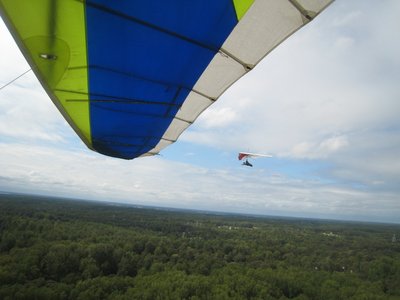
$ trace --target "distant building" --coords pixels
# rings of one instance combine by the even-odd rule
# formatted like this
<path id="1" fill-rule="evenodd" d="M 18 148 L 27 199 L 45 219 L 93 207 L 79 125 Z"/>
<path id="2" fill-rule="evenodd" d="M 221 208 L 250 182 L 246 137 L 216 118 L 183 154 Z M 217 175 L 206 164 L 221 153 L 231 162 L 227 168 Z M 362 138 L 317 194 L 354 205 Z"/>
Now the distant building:
<path id="1" fill-rule="evenodd" d="M 392 242 L 393 243 L 397 242 L 396 235 L 394 234 L 393 233 Z"/>

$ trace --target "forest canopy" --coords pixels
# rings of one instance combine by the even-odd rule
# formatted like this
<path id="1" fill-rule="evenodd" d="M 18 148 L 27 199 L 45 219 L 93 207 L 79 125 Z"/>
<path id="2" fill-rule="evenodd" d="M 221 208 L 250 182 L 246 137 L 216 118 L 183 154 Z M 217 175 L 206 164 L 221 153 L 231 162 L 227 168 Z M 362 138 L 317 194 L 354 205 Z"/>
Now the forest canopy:
<path id="1" fill-rule="evenodd" d="M 21 195 L 0 195 L 0 299 L 400 299 L 400 244 L 396 238 L 400 236 L 400 225 L 363 223 L 237 215 L 136 207 L 122 204 L 80 201 Z"/>

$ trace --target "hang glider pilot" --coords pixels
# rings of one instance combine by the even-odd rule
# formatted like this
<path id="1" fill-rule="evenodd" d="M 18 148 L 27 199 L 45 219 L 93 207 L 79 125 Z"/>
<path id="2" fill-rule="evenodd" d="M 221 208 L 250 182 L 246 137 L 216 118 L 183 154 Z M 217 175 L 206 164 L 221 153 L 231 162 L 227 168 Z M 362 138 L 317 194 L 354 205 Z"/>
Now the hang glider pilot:
<path id="1" fill-rule="evenodd" d="M 253 167 L 253 165 L 249 162 L 248 162 L 247 158 L 242 164 L 243 165 L 251 167 Z"/>

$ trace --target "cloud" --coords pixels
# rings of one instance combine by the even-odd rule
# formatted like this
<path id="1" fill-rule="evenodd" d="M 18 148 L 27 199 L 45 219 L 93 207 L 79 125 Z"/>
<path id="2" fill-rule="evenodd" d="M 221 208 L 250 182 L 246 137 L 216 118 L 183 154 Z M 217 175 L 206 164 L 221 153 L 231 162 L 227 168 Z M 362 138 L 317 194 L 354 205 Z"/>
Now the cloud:
<path id="1" fill-rule="evenodd" d="M 318 143 L 306 142 L 299 143 L 294 146 L 291 152 L 294 157 L 299 158 L 325 158 L 334 153 L 349 145 L 348 141 L 346 136 L 337 136 L 335 137 L 331 137 L 323 140 Z"/>
<path id="2" fill-rule="evenodd" d="M 38 83 L 31 88 L 15 86 L 10 86 L 2 91 L 0 106 L 0 135 L 8 137 L 16 138 L 20 140 L 29 140 L 33 141 L 42 140 L 57 142 L 64 140 L 59 132 L 64 122 L 59 113 L 41 88 Z M 34 76 L 32 74 L 25 76 Z"/>
<path id="3" fill-rule="evenodd" d="M 345 29 L 346 27 L 351 26 L 355 22 L 361 18 L 363 17 L 363 12 L 359 11 L 355 10 L 357 11 L 351 11 L 345 14 L 339 15 L 334 18 L 332 23 L 334 26 L 341 27 L 341 29 Z M 345 10 L 346 8 L 342 2 L 342 5 Z"/>
<path id="4" fill-rule="evenodd" d="M 382 220 L 386 214 L 393 215 L 393 209 L 399 209 L 399 204 L 395 194 L 377 195 L 368 191 L 356 191 L 347 187 L 332 187 L 318 180 L 307 180 L 288 177 L 282 174 L 278 175 L 262 169 L 251 172 L 239 167 L 232 169 L 213 169 L 169 161 L 160 157 L 145 158 L 140 160 L 126 161 L 105 158 L 95 153 L 82 151 L 76 152 L 37 146 L 26 147 L 14 144 L 0 144 L 0 155 L 8 159 L 0 161 L 0 168 L 3 172 L 0 178 L 0 189 L 11 188 L 15 190 L 30 192 L 34 191 L 44 194 L 106 200 L 140 204 L 226 211 L 307 216 L 308 215 L 345 218 L 360 213 L 367 215 L 374 214 L 376 218 Z M 394 215 L 390 220 L 398 220 Z"/>
<path id="5" fill-rule="evenodd" d="M 28 74 L 0 92 L 0 189 L 62 195 L 66 196 L 178 207 L 241 212 L 362 219 L 400 222 L 400 122 L 400 88 L 400 31 L 400 1 L 386 0 L 382 2 L 358 0 L 349 2 L 337 0 L 325 12 L 278 47 L 252 71 L 235 84 L 192 125 L 170 149 L 179 158 L 173 161 L 166 156 L 124 161 L 105 157 L 86 149 L 63 119 L 32 74 Z M 0 69 L 9 71 L 0 73 L 0 82 L 7 82 L 29 68 L 2 24 L 0 46 L 2 54 Z M 267 162 L 257 162 L 257 168 L 233 167 L 237 160 L 225 165 L 219 164 L 220 153 L 232 153 L 240 149 L 263 153 L 273 153 L 275 157 Z M 204 146 L 208 147 L 206 159 L 210 166 L 182 162 L 200 160 Z M 179 155 L 180 148 L 186 155 Z"/>
<path id="6" fill-rule="evenodd" d="M 345 36 L 337 38 L 334 44 L 334 47 L 343 51 L 349 50 L 354 46 L 355 42 L 353 38 L 349 37 L 346 37 Z"/>
<path id="7" fill-rule="evenodd" d="M 217 108 L 211 107 L 203 113 L 202 117 L 199 121 L 199 126 L 208 129 L 226 127 L 239 120 L 236 112 L 232 107 L 221 107 Z"/>

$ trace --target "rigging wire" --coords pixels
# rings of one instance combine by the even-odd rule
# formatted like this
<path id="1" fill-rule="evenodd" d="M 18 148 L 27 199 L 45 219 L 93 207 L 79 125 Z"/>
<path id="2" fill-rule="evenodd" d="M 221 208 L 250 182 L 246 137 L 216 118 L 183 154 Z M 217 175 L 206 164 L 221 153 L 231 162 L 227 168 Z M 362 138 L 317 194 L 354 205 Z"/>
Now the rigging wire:
<path id="1" fill-rule="evenodd" d="M 30 69 L 26 71 L 20 75 L 4 85 L 0 87 L 0 91 L 1 90 L 12 83 L 19 79 L 21 77 L 28 73 L 28 72 L 32 70 L 33 69 Z"/>

